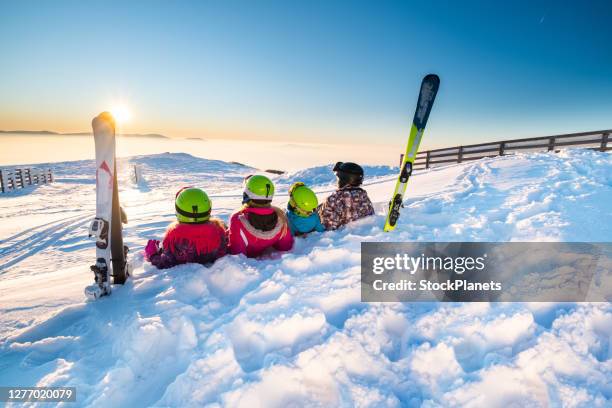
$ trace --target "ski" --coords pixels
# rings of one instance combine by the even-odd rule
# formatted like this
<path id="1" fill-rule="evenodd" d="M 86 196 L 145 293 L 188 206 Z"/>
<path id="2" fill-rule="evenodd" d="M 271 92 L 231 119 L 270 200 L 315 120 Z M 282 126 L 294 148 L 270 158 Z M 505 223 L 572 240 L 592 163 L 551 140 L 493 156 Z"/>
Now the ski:
<path id="1" fill-rule="evenodd" d="M 391 200 L 389 204 L 389 210 L 385 222 L 384 231 L 393 231 L 397 223 L 403 203 L 403 197 L 406 190 L 407 184 L 412 172 L 414 163 L 427 121 L 433 105 L 439 86 L 440 81 L 438 76 L 434 74 L 429 74 L 424 77 L 422 81 L 416 109 L 405 153 L 400 167 L 400 171 Z"/>
<path id="2" fill-rule="evenodd" d="M 127 259 L 127 247 L 123 246 L 122 229 L 122 222 L 126 221 L 126 217 L 119 204 L 115 154 L 115 121 L 110 113 L 104 112 L 93 119 L 92 124 L 96 154 L 96 215 L 89 228 L 89 236 L 96 240 L 96 262 L 90 268 L 94 275 L 95 283 L 85 288 L 85 295 L 90 299 L 94 300 L 111 293 L 111 282 L 117 284 L 123 284 L 129 275 L 131 269 Z"/>

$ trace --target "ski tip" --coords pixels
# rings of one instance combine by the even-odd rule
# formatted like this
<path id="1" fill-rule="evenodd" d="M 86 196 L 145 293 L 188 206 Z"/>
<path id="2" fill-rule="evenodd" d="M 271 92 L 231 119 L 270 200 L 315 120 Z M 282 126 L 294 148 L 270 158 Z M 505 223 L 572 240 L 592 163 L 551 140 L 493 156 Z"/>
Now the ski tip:
<path id="1" fill-rule="evenodd" d="M 115 127 L 115 120 L 111 113 L 107 111 L 105 111 L 96 116 L 92 121 L 92 126 L 94 129 L 101 125 L 102 124 L 106 124 L 111 127 L 114 131 Z"/>
<path id="2" fill-rule="evenodd" d="M 434 74 L 428 74 L 423 78 L 423 82 L 427 82 L 434 83 L 438 85 L 439 85 L 440 81 L 440 79 L 438 75 Z"/>
<path id="3" fill-rule="evenodd" d="M 440 85 L 440 77 L 435 74 L 428 74 L 423 77 L 423 81 L 421 81 L 425 84 L 426 83 L 430 84 L 437 90 Z"/>

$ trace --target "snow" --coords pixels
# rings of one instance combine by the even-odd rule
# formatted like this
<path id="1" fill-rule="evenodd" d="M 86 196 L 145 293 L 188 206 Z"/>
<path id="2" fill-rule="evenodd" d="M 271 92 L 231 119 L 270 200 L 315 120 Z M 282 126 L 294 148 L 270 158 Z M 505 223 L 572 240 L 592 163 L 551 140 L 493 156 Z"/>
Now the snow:
<path id="1" fill-rule="evenodd" d="M 98 302 L 85 302 L 81 289 L 93 279 L 88 267 L 94 258 L 94 245 L 85 237 L 94 209 L 93 162 L 86 161 L 52 164 L 57 182 L 0 197 L 0 385 L 77 386 L 78 406 L 318 406 L 609 406 L 612 398 L 612 309 L 609 303 L 360 303 L 360 243 L 364 241 L 573 241 L 610 242 L 612 235 L 608 220 L 612 218 L 612 155 L 584 150 L 568 150 L 557 154 L 535 153 L 482 160 L 416 172 L 411 181 L 397 231 L 382 233 L 383 212 L 393 187 L 395 169 L 382 166 L 366 167 L 366 187 L 378 213 L 335 232 L 316 234 L 297 240 L 294 250 L 257 259 L 229 255 L 209 267 L 186 265 L 160 271 L 143 261 L 141 249 L 148 238 L 160 238 L 173 216 L 173 193 L 182 185 L 198 185 L 211 193 L 215 215 L 225 220 L 240 203 L 239 182 L 255 168 L 173 153 L 119 159 L 121 199 L 130 220 L 124 232 L 136 266 L 134 278 Z M 293 181 L 304 181 L 325 197 L 332 188 L 331 164 L 273 177 L 277 182 L 277 206 L 286 205 L 286 190 Z M 136 185 L 131 179 L 134 163 L 141 167 L 145 180 Z"/>

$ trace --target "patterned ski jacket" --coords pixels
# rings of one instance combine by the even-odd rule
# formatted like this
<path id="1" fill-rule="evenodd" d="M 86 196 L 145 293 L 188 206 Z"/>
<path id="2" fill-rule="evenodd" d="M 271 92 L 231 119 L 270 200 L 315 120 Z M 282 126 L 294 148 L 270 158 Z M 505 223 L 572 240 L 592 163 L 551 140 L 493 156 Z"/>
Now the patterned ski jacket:
<path id="1" fill-rule="evenodd" d="M 374 208 L 365 190 L 359 187 L 346 186 L 339 189 L 329 196 L 317 209 L 322 223 L 327 230 L 334 230 L 348 223 L 374 214 Z"/>
<path id="2" fill-rule="evenodd" d="M 170 225 L 166 231 L 160 251 L 150 257 L 150 262 L 155 266 L 160 269 L 170 268 L 179 264 L 190 263 L 208 264 L 223 256 L 227 253 L 227 246 L 228 242 L 227 233 L 225 226 L 221 220 L 211 218 L 208 222 L 197 224 L 180 223 L 176 222 Z"/>
<path id="3" fill-rule="evenodd" d="M 266 249 L 271 248 L 282 251 L 289 251 L 293 246 L 293 237 L 289 228 L 287 219 L 283 211 L 275 207 L 251 207 L 245 206 L 233 214 L 230 219 L 229 236 L 229 245 L 230 253 L 235 254 L 244 254 L 249 257 L 256 257 L 262 254 Z"/>

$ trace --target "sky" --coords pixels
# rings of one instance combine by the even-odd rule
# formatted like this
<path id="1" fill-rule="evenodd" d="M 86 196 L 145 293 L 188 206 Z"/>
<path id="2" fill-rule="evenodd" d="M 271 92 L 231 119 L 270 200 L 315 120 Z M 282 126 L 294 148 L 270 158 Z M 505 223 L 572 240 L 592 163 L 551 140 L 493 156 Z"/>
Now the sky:
<path id="1" fill-rule="evenodd" d="M 612 128 L 612 3 L 608 1 L 378 1 L 205 1 L 157 2 L 8 1 L 0 0 L 0 130 L 26 129 L 77 132 L 89 130 L 90 119 L 100 111 L 121 105 L 130 110 L 130 120 L 122 124 L 124 132 L 159 133 L 174 137 L 224 138 L 341 144 L 404 143 L 413 117 L 420 80 L 427 73 L 438 73 L 442 82 L 423 144 L 425 148 L 449 146 L 485 141 Z"/>

